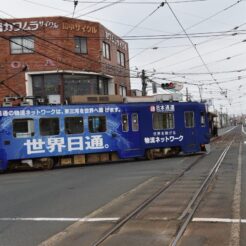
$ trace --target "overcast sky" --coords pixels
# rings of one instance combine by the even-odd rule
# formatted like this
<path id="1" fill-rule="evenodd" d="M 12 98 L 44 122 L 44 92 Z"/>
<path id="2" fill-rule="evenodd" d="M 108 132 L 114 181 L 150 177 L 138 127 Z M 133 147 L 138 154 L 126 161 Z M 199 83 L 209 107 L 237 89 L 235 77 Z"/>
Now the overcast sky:
<path id="1" fill-rule="evenodd" d="M 0 14 L 1 18 L 48 16 L 66 16 L 95 21 L 99 22 L 119 36 L 125 39 L 129 45 L 131 76 L 136 77 L 138 71 L 145 69 L 149 78 L 158 83 L 174 81 L 184 82 L 184 87 L 181 92 L 185 95 L 187 89 L 193 100 L 212 99 L 214 107 L 210 107 L 210 110 L 214 109 L 232 114 L 246 114 L 246 7 L 246 0 L 171 0 L 163 5 L 161 1 L 149 0 L 104 0 L 79 1 L 74 12 L 74 4 L 72 0 L 9 0 L 1 1 Z M 141 79 L 132 79 L 132 88 L 141 89 Z M 160 88 L 158 93 L 165 93 Z"/>

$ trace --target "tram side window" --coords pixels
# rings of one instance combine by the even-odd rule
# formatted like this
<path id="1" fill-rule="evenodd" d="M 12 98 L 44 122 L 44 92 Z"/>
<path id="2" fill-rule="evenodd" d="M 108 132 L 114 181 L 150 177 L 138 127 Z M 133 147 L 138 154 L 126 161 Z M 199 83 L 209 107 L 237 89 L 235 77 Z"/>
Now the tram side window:
<path id="1" fill-rule="evenodd" d="M 186 112 L 185 113 L 185 127 L 188 128 L 194 128 L 195 124 L 194 116 L 194 112 L 192 111 L 188 111 Z"/>
<path id="2" fill-rule="evenodd" d="M 153 129 L 156 130 L 173 129 L 175 127 L 174 124 L 174 114 L 172 113 L 153 113 L 152 123 L 153 125 Z"/>
<path id="3" fill-rule="evenodd" d="M 83 117 L 66 117 L 65 120 L 65 133 L 68 134 L 79 134 L 84 132 L 84 128 Z"/>
<path id="4" fill-rule="evenodd" d="M 34 136 L 34 120 L 32 119 L 14 119 L 13 122 L 13 136 L 17 138 L 25 138 L 29 137 Z"/>
<path id="5" fill-rule="evenodd" d="M 121 116 L 122 120 L 122 131 L 124 132 L 128 132 L 129 130 L 128 115 L 129 114 L 122 114 L 122 118 Z"/>
<path id="6" fill-rule="evenodd" d="M 139 125 L 138 114 L 137 113 L 133 113 L 132 116 L 132 131 L 137 132 L 135 131 L 139 131 Z"/>
<path id="7" fill-rule="evenodd" d="M 106 130 L 106 117 L 104 116 L 89 116 L 88 118 L 88 122 L 89 132 L 94 133 L 101 132 L 105 132 Z"/>
<path id="8" fill-rule="evenodd" d="M 59 126 L 59 118 L 40 118 L 39 122 L 40 130 L 40 135 L 45 136 L 58 135 L 60 131 Z"/>
<path id="9" fill-rule="evenodd" d="M 200 117 L 201 123 L 201 127 L 205 127 L 206 123 L 205 118 L 205 112 L 201 112 Z"/>

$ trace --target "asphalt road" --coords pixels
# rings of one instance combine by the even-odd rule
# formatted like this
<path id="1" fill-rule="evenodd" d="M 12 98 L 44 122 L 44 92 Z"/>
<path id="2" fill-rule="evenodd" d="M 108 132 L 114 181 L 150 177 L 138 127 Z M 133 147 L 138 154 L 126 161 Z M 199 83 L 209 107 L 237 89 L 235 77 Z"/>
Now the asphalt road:
<path id="1" fill-rule="evenodd" d="M 63 230 L 74 222 L 54 221 L 15 221 L 15 218 L 83 218 L 95 210 L 122 194 L 130 190 L 154 176 L 158 176 L 164 173 L 175 173 L 184 168 L 183 161 L 186 158 L 178 157 L 152 161 L 124 162 L 112 164 L 96 165 L 72 168 L 59 169 L 48 171 L 23 172 L 0 175 L 0 246 L 31 246 L 36 245 L 53 235 Z M 8 220 L 3 221 L 4 217 Z"/>

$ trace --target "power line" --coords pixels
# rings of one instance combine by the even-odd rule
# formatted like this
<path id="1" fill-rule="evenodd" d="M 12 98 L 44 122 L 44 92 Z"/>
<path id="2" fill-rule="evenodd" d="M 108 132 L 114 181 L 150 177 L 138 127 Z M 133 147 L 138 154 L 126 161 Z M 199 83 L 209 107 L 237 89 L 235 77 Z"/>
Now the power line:
<path id="1" fill-rule="evenodd" d="M 165 2 L 168 6 L 168 7 L 177 21 L 179 25 L 183 31 L 186 35 L 191 44 L 198 55 L 203 64 L 203 65 L 206 69 L 210 75 L 212 79 L 216 82 L 222 93 L 222 91 L 223 91 L 219 84 L 218 84 L 216 79 L 215 79 L 208 66 L 201 55 L 196 46 L 191 39 L 181 23 L 171 7 L 167 1 L 168 0 L 165 0 Z"/>
<path id="2" fill-rule="evenodd" d="M 125 1 L 125 2 L 121 4 L 139 5 L 153 5 L 161 3 L 157 1 L 145 1 L 147 2 L 140 1 L 133 1 L 129 2 Z M 179 1 L 173 1 L 169 3 L 174 4 L 185 3 L 189 3 L 204 2 L 209 0 L 181 0 Z M 81 3 L 97 3 L 99 2 L 93 1 L 78 1 Z M 72 2 L 72 0 L 64 0 L 62 1 Z M 112 2 L 108 1 L 107 3 L 116 3 L 112 1 L 110 1 Z"/>
<path id="3" fill-rule="evenodd" d="M 210 73 L 204 72 L 197 72 L 197 73 L 195 72 L 191 73 L 193 72 L 182 72 L 184 73 L 176 72 L 155 72 L 155 74 L 159 74 L 176 75 L 181 75 L 179 76 L 188 75 L 206 75 Z M 232 73 L 237 73 L 241 72 L 246 71 L 246 68 L 239 68 L 241 69 L 233 70 L 217 71 L 212 71 L 213 74 L 217 74 Z"/>
<path id="4" fill-rule="evenodd" d="M 43 4 L 39 2 L 39 3 L 29 0 L 21 0 L 25 2 L 26 2 L 39 6 L 45 7 L 56 10 L 66 13 L 68 13 L 68 11 L 55 7 L 49 5 Z"/>
<path id="5" fill-rule="evenodd" d="M 201 55 L 204 56 L 202 57 L 209 55 L 209 54 L 213 54 L 225 49 L 229 49 L 227 48 L 234 46 L 236 44 L 240 44 L 243 42 L 239 41 L 241 42 L 237 42 L 233 44 L 231 44 L 227 46 L 217 49 L 207 52 Z M 181 60 L 183 61 L 172 63 L 174 64 L 170 64 L 166 66 L 165 67 L 165 68 L 174 66 L 185 63 L 188 61 L 192 60 L 197 58 L 197 56 L 193 56 L 193 57 L 187 59 Z"/>
<path id="6" fill-rule="evenodd" d="M 1 81 L 0 80 L 0 85 L 2 85 L 15 94 L 15 95 L 20 96 L 20 94 L 18 92 L 7 85 L 6 86 L 5 82 L 15 77 L 21 73 L 27 70 L 27 66 L 24 66 L 21 70 L 14 74 Z"/>
<path id="7" fill-rule="evenodd" d="M 96 9 L 85 13 L 77 16 L 75 17 L 78 18 L 92 13 L 97 12 L 101 10 L 112 6 L 120 3 L 121 2 L 126 1 L 124 0 L 119 0 L 108 4 L 107 5 Z"/>
<path id="8" fill-rule="evenodd" d="M 160 8 L 164 6 L 164 2 L 161 2 L 158 7 L 145 17 L 138 23 L 132 28 L 124 35 L 122 36 L 124 37 L 128 35 L 130 33 L 145 21 L 151 16 Z"/>
<path id="9" fill-rule="evenodd" d="M 225 11 L 230 10 L 228 9 L 232 8 L 241 2 L 243 0 L 239 0 L 234 3 L 211 15 L 192 25 L 185 29 L 187 30 L 192 29 L 192 28 L 197 26 L 211 19 Z M 146 48 L 146 50 L 141 51 L 138 53 L 129 58 L 129 60 L 131 60 L 136 57 L 138 56 L 147 50 L 149 48 Z M 165 41 L 161 41 L 159 42 L 155 43 L 151 46 L 156 46 L 164 42 Z M 170 40 L 172 39 L 171 37 Z"/>
<path id="10" fill-rule="evenodd" d="M 142 40 L 162 39 L 169 39 L 171 36 L 173 40 L 174 39 L 187 38 L 186 35 L 182 34 L 179 34 L 175 36 L 175 34 L 171 35 L 140 35 L 128 36 L 124 36 L 124 40 L 137 40 L 144 41 Z M 231 36 L 235 36 L 235 32 L 229 31 L 219 31 L 215 32 L 208 32 L 200 33 L 202 32 L 196 33 L 189 33 L 189 36 L 195 38 L 199 38 L 219 36 L 224 36 L 222 37 Z M 74 39 L 74 37 L 60 36 L 54 36 L 46 38 L 48 40 L 65 40 Z M 87 37 L 87 39 L 98 40 L 103 40 L 106 38 L 104 37 Z M 244 35 L 246 34 L 246 30 L 239 30 L 237 33 L 237 35 Z M 171 47 L 182 47 L 185 45 L 180 45 L 178 46 L 168 46 Z M 115 37 L 115 40 L 122 40 L 122 38 L 119 38 Z M 244 41 L 244 40 L 240 42 L 237 43 L 245 42 Z M 158 47 L 155 48 L 158 49 Z"/>

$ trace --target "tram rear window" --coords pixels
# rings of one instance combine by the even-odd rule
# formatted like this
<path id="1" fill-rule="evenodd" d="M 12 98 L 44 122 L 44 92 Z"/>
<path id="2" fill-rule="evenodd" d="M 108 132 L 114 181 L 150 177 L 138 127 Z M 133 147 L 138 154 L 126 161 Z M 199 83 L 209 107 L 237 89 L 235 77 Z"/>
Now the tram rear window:
<path id="1" fill-rule="evenodd" d="M 174 124 L 174 114 L 172 113 L 153 113 L 152 123 L 153 125 L 153 129 L 156 130 L 173 129 L 175 127 Z"/>
<path id="2" fill-rule="evenodd" d="M 34 135 L 34 120 L 32 119 L 14 119 L 13 122 L 13 133 L 14 137 L 19 138 L 23 138 L 30 137 Z"/>
<path id="3" fill-rule="evenodd" d="M 106 117 L 104 116 L 89 116 L 88 119 L 89 132 L 94 133 L 101 132 L 105 132 L 106 130 Z"/>
<path id="4" fill-rule="evenodd" d="M 40 135 L 45 136 L 58 135 L 60 131 L 59 126 L 59 118 L 42 118 L 39 120 L 40 130 Z"/>
<path id="5" fill-rule="evenodd" d="M 128 116 L 127 114 L 122 114 L 121 118 L 122 122 L 122 131 L 124 132 L 128 132 L 129 131 Z"/>
<path id="6" fill-rule="evenodd" d="M 65 130 L 66 134 L 76 134 L 83 133 L 84 131 L 84 126 L 83 117 L 66 117 L 65 120 Z"/>
<path id="7" fill-rule="evenodd" d="M 194 112 L 192 111 L 188 111 L 186 112 L 185 113 L 185 127 L 188 128 L 194 128 L 195 124 L 194 116 Z"/>
<path id="8" fill-rule="evenodd" d="M 201 112 L 200 116 L 201 118 L 201 127 L 205 127 L 206 123 L 205 118 L 205 112 Z"/>
<path id="9" fill-rule="evenodd" d="M 139 125 L 138 114 L 137 113 L 133 113 L 132 116 L 132 131 L 139 131 Z"/>

